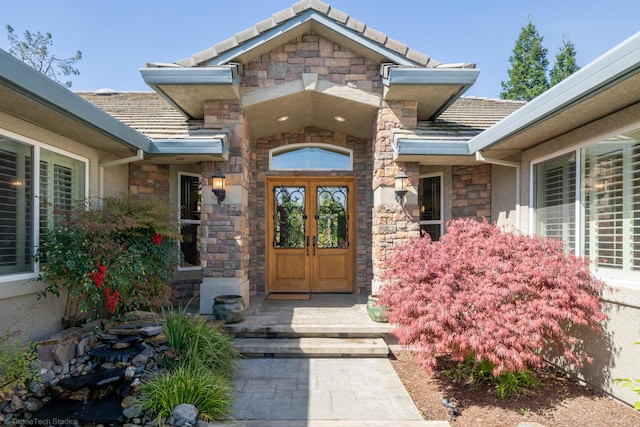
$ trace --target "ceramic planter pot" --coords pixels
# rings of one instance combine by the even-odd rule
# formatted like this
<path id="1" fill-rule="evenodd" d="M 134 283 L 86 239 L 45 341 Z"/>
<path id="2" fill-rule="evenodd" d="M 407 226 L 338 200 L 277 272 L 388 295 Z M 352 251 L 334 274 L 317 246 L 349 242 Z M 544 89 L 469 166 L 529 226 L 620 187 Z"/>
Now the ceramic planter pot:
<path id="1" fill-rule="evenodd" d="M 381 306 L 378 305 L 378 295 L 369 295 L 367 301 L 366 309 L 369 316 L 373 321 L 381 323 L 388 323 L 387 307 Z"/>
<path id="2" fill-rule="evenodd" d="M 215 319 L 225 321 L 225 323 L 236 323 L 244 320 L 244 315 L 246 310 L 246 306 L 241 295 L 220 295 L 214 298 L 214 302 L 212 310 L 212 313 Z"/>

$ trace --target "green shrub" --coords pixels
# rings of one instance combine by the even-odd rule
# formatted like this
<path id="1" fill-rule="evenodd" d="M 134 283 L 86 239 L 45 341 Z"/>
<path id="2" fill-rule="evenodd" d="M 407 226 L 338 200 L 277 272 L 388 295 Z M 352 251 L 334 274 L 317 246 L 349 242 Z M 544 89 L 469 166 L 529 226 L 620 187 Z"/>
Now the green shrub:
<path id="1" fill-rule="evenodd" d="M 494 376 L 494 366 L 492 362 L 484 360 L 475 365 L 473 357 L 467 357 L 464 362 L 459 362 L 454 369 L 446 370 L 445 374 L 451 381 L 458 382 L 467 379 L 475 386 L 478 387 L 483 384 L 488 384 L 494 387 L 497 396 L 502 399 L 513 397 L 522 393 L 525 388 L 534 388 L 542 384 L 533 374 L 530 370 L 509 372 L 505 372 L 498 376 Z"/>
<path id="2" fill-rule="evenodd" d="M 35 348 L 30 344 L 23 343 L 19 340 L 12 341 L 15 335 L 5 332 L 0 338 L 0 393 L 7 391 L 14 388 L 28 388 L 33 380 L 37 380 L 39 375 L 39 360 Z"/>
<path id="3" fill-rule="evenodd" d="M 60 296 L 63 289 L 69 292 L 63 322 L 67 325 L 77 324 L 95 317 L 106 317 L 132 310 L 156 307 L 167 302 L 172 293 L 166 283 L 172 277 L 179 262 L 179 251 L 177 243 L 180 237 L 177 213 L 160 201 L 147 198 L 125 196 L 120 198 L 105 198 L 102 203 L 78 204 L 68 211 L 55 211 L 61 220 L 56 227 L 42 232 L 37 253 L 41 273 L 39 279 L 47 282 L 47 288 L 39 296 L 55 295 Z"/>
<path id="4" fill-rule="evenodd" d="M 163 312 L 164 318 L 164 330 L 168 340 L 164 358 L 161 362 L 167 370 L 162 374 L 157 375 L 142 385 L 139 404 L 142 409 L 161 418 L 169 415 L 174 407 L 182 403 L 194 404 L 199 410 L 201 418 L 205 420 L 218 419 L 228 416 L 231 400 L 231 375 L 236 369 L 235 362 L 239 355 L 237 349 L 233 346 L 231 338 L 220 328 L 209 324 L 202 318 L 190 315 L 185 308 Z"/>
<path id="5" fill-rule="evenodd" d="M 194 364 L 180 365 L 174 370 L 165 372 L 156 376 L 151 380 L 142 384 L 140 388 L 141 393 L 138 403 L 143 411 L 155 415 L 160 418 L 167 418 L 175 406 L 186 403 L 195 405 L 199 411 L 199 417 L 206 421 L 228 417 L 231 403 L 231 397 L 230 393 L 231 387 L 229 380 L 218 373 L 205 367 Z"/>
<path id="6" fill-rule="evenodd" d="M 229 377 L 235 370 L 235 362 L 239 355 L 237 349 L 233 346 L 231 338 L 220 328 L 209 324 L 202 318 L 190 316 L 185 308 L 165 313 L 164 328 L 168 340 L 167 344 L 170 349 L 165 358 L 165 365 L 170 368 L 176 365 L 201 365 Z"/>

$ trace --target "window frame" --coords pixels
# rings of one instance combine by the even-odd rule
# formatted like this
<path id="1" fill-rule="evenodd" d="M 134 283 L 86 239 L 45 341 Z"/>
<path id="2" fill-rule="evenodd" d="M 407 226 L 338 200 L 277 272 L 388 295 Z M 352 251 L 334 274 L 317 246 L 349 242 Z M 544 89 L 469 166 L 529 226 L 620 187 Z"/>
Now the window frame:
<path id="1" fill-rule="evenodd" d="M 575 233 L 574 244 L 570 249 L 580 257 L 585 257 L 585 202 L 583 196 L 585 165 L 584 167 L 583 150 L 587 148 L 633 131 L 640 131 L 640 121 L 636 123 L 599 135 L 582 142 L 531 160 L 530 164 L 529 209 L 529 235 L 537 235 L 537 215 L 536 198 L 537 192 L 536 183 L 536 167 L 540 164 L 569 153 L 575 153 L 576 159 L 576 175 L 575 180 L 576 184 L 574 205 Z M 621 271 L 608 268 L 596 268 L 594 263 L 590 261 L 591 268 L 594 275 L 607 283 L 637 288 L 639 287 L 640 271 L 627 271 L 628 265 Z M 630 273 L 633 277 L 629 278 Z"/>
<path id="2" fill-rule="evenodd" d="M 336 170 L 353 171 L 353 151 L 354 150 L 338 146 L 324 143 L 297 143 L 293 144 L 289 144 L 269 149 L 269 170 L 280 171 L 298 171 L 302 170 L 309 171 L 327 171 Z M 306 149 L 304 148 L 318 148 L 323 150 L 332 151 L 349 157 L 349 166 L 346 168 L 273 168 L 273 157 L 276 156 L 282 152 L 289 152 Z"/>
<path id="3" fill-rule="evenodd" d="M 419 177 L 420 182 L 424 179 L 433 178 L 437 177 L 440 178 L 440 220 L 422 220 L 420 218 L 418 222 L 420 226 L 425 225 L 440 225 L 440 237 L 444 236 L 444 227 L 445 223 L 444 216 L 444 174 L 441 172 L 434 172 L 436 173 L 420 174 Z M 418 197 L 418 206 L 421 207 L 422 206 L 421 199 L 421 195 L 419 192 Z"/>
<path id="4" fill-rule="evenodd" d="M 17 143 L 26 145 L 32 147 L 32 192 L 31 196 L 32 216 L 31 220 L 32 234 L 32 242 L 28 243 L 31 247 L 31 255 L 33 258 L 33 271 L 29 272 L 0 274 L 0 283 L 36 279 L 40 273 L 38 260 L 34 258 L 38 248 L 38 244 L 40 237 L 40 169 L 41 155 L 40 151 L 43 149 L 53 153 L 84 163 L 84 193 L 82 196 L 86 202 L 88 198 L 90 185 L 89 175 L 89 159 L 85 157 L 19 134 L 0 128 L 0 137 L 15 141 Z"/>
<path id="5" fill-rule="evenodd" d="M 202 220 L 186 219 L 182 219 L 182 194 L 183 190 L 182 185 L 182 177 L 185 176 L 196 178 L 202 183 L 202 174 L 178 171 L 178 186 L 177 184 L 178 191 L 177 199 L 178 207 L 178 220 L 180 224 L 193 225 L 201 226 Z M 187 265 L 189 266 L 178 265 L 177 270 L 180 271 L 196 271 L 202 269 L 202 255 L 200 246 L 196 244 L 197 249 L 200 254 L 200 265 Z M 177 243 L 180 252 L 182 255 L 182 249 L 180 246 L 180 242 Z"/>

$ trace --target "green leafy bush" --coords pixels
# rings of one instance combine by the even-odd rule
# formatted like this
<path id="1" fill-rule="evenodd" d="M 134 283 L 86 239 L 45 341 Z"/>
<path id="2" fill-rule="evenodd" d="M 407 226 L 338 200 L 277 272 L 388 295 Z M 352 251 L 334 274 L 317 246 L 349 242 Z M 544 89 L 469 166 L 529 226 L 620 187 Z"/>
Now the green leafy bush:
<path id="1" fill-rule="evenodd" d="M 199 417 L 207 421 L 215 419 L 220 419 L 228 416 L 231 403 L 231 397 L 230 393 L 231 387 L 229 380 L 218 373 L 205 367 L 194 364 L 185 364 L 174 369 L 155 376 L 152 380 L 142 384 L 140 388 L 141 393 L 139 399 L 138 404 L 143 411 L 153 414 L 160 418 L 168 417 L 174 407 L 180 404 L 187 403 L 195 405 L 199 411 Z"/>
<path id="2" fill-rule="evenodd" d="M 62 289 L 69 291 L 64 321 L 69 324 L 77 323 L 95 316 L 109 316 L 130 310 L 148 308 L 165 303 L 171 294 L 166 282 L 172 277 L 179 260 L 179 251 L 176 241 L 180 239 L 178 216 L 162 202 L 150 199 L 127 196 L 120 198 L 103 199 L 104 207 L 79 205 L 68 211 L 55 213 L 61 218 L 57 227 L 43 231 L 37 254 L 40 264 L 40 278 L 49 284 L 40 297 L 50 294 L 60 296 Z"/>
<path id="3" fill-rule="evenodd" d="M 529 370 L 510 372 L 505 372 L 498 376 L 494 376 L 494 366 L 490 361 L 484 360 L 476 364 L 473 357 L 468 357 L 462 362 L 458 362 L 455 368 L 451 369 L 445 371 L 445 375 L 454 382 L 468 381 L 478 387 L 483 384 L 488 384 L 494 387 L 497 396 L 502 399 L 508 398 L 520 395 L 527 388 L 534 388 L 540 385 L 541 381 L 535 377 L 533 373 Z"/>
<path id="4" fill-rule="evenodd" d="M 0 338 L 0 394 L 15 388 L 28 388 L 32 382 L 38 378 L 39 374 L 39 360 L 36 351 L 32 344 L 23 343 L 19 340 L 13 340 L 15 333 L 11 334 L 6 331 Z"/>
<path id="5" fill-rule="evenodd" d="M 231 403 L 231 375 L 236 369 L 235 363 L 240 354 L 233 345 L 231 338 L 219 327 L 208 324 L 205 319 L 190 315 L 185 308 L 164 312 L 164 329 L 168 342 L 162 363 L 166 369 L 164 373 L 156 375 L 141 385 L 139 403 L 142 410 L 162 418 L 168 416 L 176 405 L 183 403 L 193 404 L 199 409 L 201 418 L 208 420 L 228 417 Z"/>
<path id="6" fill-rule="evenodd" d="M 235 363 L 239 356 L 238 350 L 233 345 L 231 338 L 220 327 L 209 325 L 204 318 L 190 316 L 185 308 L 165 313 L 164 328 L 168 340 L 167 345 L 170 350 L 165 360 L 168 367 L 179 365 L 202 365 L 224 376 L 230 376 L 236 368 Z"/>

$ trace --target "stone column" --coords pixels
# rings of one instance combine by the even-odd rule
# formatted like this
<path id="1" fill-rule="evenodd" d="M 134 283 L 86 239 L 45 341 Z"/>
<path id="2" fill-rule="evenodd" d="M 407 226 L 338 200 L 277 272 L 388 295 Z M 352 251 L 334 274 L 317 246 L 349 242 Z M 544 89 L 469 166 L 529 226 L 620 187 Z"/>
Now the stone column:
<path id="1" fill-rule="evenodd" d="M 202 210 L 201 235 L 201 256 L 203 281 L 200 292 L 200 314 L 211 314 L 214 298 L 219 295 L 241 295 L 248 306 L 250 291 L 248 273 L 249 261 L 248 202 L 249 174 L 249 161 L 250 155 L 246 121 L 240 113 L 240 107 L 237 101 L 219 101 L 205 104 L 205 128 L 219 128 L 229 133 L 229 160 L 225 162 L 202 162 L 202 168 L 204 200 Z M 226 194 L 224 200 L 220 205 L 211 189 L 211 175 L 218 169 L 226 176 Z"/>
<path id="2" fill-rule="evenodd" d="M 373 271 L 372 294 L 376 294 L 383 285 L 382 278 L 390 262 L 390 251 L 397 244 L 408 242 L 409 239 L 420 235 L 417 199 L 417 191 L 419 176 L 419 165 L 415 163 L 396 163 L 393 159 L 393 151 L 391 137 L 392 129 L 415 128 L 417 121 L 417 102 L 411 101 L 388 102 L 385 108 L 379 110 L 376 125 L 376 133 L 373 143 L 374 168 L 373 173 L 372 189 L 374 194 L 374 205 L 372 215 L 372 259 Z M 401 170 L 408 176 L 409 185 L 404 207 L 395 200 L 395 174 Z"/>

